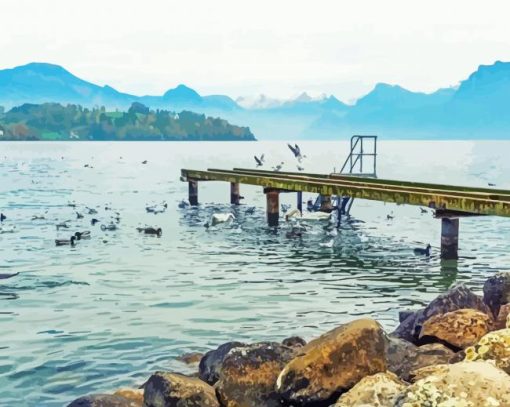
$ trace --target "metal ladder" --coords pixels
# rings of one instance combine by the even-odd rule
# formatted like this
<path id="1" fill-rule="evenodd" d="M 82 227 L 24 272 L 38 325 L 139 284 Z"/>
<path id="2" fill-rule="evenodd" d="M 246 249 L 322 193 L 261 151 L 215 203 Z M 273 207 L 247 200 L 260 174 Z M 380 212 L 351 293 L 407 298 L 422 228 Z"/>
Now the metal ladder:
<path id="1" fill-rule="evenodd" d="M 347 174 L 357 176 L 373 177 L 377 178 L 376 170 L 377 160 L 377 135 L 355 135 L 351 137 L 350 144 L 350 152 L 341 169 L 339 174 Z M 363 157 L 371 157 L 373 162 L 372 172 L 363 172 Z M 365 147 L 367 147 L 367 141 L 369 142 L 368 147 L 372 147 L 369 152 L 365 152 Z"/>

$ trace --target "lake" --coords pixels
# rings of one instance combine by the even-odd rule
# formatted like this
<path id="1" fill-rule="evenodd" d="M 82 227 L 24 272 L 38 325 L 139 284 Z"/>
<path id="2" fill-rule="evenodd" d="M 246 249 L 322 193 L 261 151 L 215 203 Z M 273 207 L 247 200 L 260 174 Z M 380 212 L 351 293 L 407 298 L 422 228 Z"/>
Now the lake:
<path id="1" fill-rule="evenodd" d="M 187 183 L 180 182 L 180 169 L 254 167 L 253 155 L 265 153 L 268 168 L 284 160 L 284 170 L 295 171 L 297 166 L 285 142 L 126 142 L 4 142 L 0 144 L 0 211 L 7 215 L 4 228 L 15 226 L 15 233 L 0 234 L 0 273 L 20 273 L 9 279 L 0 280 L 0 329 L 3 337 L 0 346 L 0 405 L 61 406 L 83 394 L 111 391 L 119 387 L 140 385 L 154 370 L 188 370 L 176 357 L 188 351 L 205 351 L 229 340 L 253 341 L 280 340 L 295 334 L 309 339 L 343 323 L 366 315 L 378 319 L 388 331 L 398 324 L 398 310 L 421 306 L 459 280 L 479 292 L 484 280 L 498 270 L 510 270 L 510 219 L 486 217 L 460 219 L 460 260 L 443 262 L 439 259 L 440 221 L 416 207 L 356 200 L 351 211 L 352 219 L 344 222 L 332 248 L 319 245 L 329 239 L 320 226 L 315 226 L 300 239 L 286 238 L 286 224 L 276 231 L 268 228 L 265 221 L 265 198 L 261 187 L 240 186 L 244 204 L 234 208 L 229 205 L 229 185 L 215 182 L 199 184 L 199 208 L 179 209 L 177 204 L 187 196 Z M 487 187 L 489 182 L 510 190 L 510 141 L 384 141 L 379 143 L 378 176 L 385 178 Z M 329 172 L 340 167 L 348 153 L 348 142 L 302 142 L 306 172 Z M 233 212 L 237 218 L 233 224 L 208 230 L 203 225 L 214 212 Z M 88 229 L 93 236 L 73 247 L 55 247 L 55 239 Z M 135 227 L 146 224 L 163 228 L 161 238 L 139 234 Z M 115 210 L 121 214 L 116 231 L 101 231 L 100 224 L 108 224 Z M 413 247 L 424 247 L 429 242 L 433 248 L 431 258 L 413 256 Z M 168 211 L 156 215 L 145 212 L 146 205 L 168 203 Z M 295 205 L 295 194 L 282 194 L 281 202 Z M 69 229 L 56 230 L 56 224 L 69 219 Z M 101 221 L 93 227 L 89 222 L 93 216 Z M 99 211 L 88 216 L 85 206 Z M 245 212 L 249 206 L 257 207 L 253 214 Z M 77 220 L 76 210 L 85 215 Z M 46 219 L 32 220 L 34 214 Z M 67 205 L 75 201 L 77 209 Z"/>

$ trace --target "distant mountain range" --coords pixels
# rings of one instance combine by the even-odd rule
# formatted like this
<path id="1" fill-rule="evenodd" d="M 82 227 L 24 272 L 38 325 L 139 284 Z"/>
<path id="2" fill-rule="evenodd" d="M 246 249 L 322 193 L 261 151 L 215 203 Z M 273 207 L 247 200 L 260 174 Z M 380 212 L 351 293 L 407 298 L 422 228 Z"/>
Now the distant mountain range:
<path id="1" fill-rule="evenodd" d="M 89 107 L 104 106 L 109 109 L 127 110 L 133 102 L 139 102 L 153 109 L 166 109 L 174 111 L 188 110 L 213 116 L 218 116 L 240 125 L 249 126 L 258 139 L 344 139 L 353 134 L 375 133 L 387 138 L 423 138 L 492 139 L 510 138 L 510 63 L 498 61 L 491 65 L 482 65 L 456 87 L 441 89 L 429 94 L 409 91 L 399 86 L 380 83 L 370 92 L 352 105 L 347 105 L 333 96 L 313 98 L 304 93 L 294 100 L 282 101 L 263 95 L 257 98 L 239 98 L 235 101 L 230 97 L 222 95 L 202 96 L 184 84 L 169 90 L 160 96 L 138 96 L 120 92 L 109 86 L 99 86 L 78 78 L 60 66 L 43 63 L 32 63 L 10 69 L 0 70 L 0 105 L 10 108 L 25 103 L 57 102 L 78 104 Z"/>

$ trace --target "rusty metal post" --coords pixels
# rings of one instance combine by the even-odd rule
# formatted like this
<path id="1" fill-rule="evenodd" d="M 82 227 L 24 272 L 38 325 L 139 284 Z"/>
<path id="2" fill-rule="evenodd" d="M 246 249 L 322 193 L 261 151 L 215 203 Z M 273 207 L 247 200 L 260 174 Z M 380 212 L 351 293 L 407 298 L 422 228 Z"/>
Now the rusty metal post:
<path id="1" fill-rule="evenodd" d="M 331 196 L 329 195 L 322 195 L 321 198 L 321 204 L 320 211 L 325 212 L 331 212 L 333 208 L 331 202 Z"/>
<path id="2" fill-rule="evenodd" d="M 446 217 L 441 219 L 442 224 L 441 231 L 441 259 L 447 260 L 458 259 L 458 248 L 459 226 L 459 218 L 448 218 Z"/>
<path id="3" fill-rule="evenodd" d="M 265 189 L 264 191 L 266 195 L 267 209 L 267 218 L 268 226 L 273 227 L 278 226 L 279 222 L 279 191 L 274 189 Z"/>
<path id="4" fill-rule="evenodd" d="M 195 180 L 190 180 L 188 181 L 189 189 L 188 187 L 189 195 L 189 202 L 191 206 L 197 206 L 198 204 L 198 182 Z"/>
<path id="5" fill-rule="evenodd" d="M 240 203 L 240 184 L 238 183 L 231 183 L 230 186 L 230 203 L 234 205 L 239 205 Z"/>
<path id="6" fill-rule="evenodd" d="M 302 191 L 298 191 L 297 194 L 297 208 L 300 212 L 302 215 L 302 203 L 303 205 Z"/>

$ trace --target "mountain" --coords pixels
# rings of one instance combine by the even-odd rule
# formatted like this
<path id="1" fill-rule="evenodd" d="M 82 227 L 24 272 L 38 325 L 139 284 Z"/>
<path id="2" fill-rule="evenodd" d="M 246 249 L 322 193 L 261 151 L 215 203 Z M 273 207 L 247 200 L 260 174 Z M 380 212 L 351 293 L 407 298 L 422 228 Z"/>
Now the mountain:
<path id="1" fill-rule="evenodd" d="M 8 108 L 25 103 L 42 103 L 47 102 L 74 103 L 89 107 L 104 106 L 110 109 L 117 108 L 126 110 L 134 102 L 139 102 L 153 109 L 162 109 L 176 111 L 188 110 L 209 115 L 218 115 L 232 123 L 240 123 L 249 126 L 259 139 L 283 139 L 287 138 L 330 139 L 346 138 L 355 133 L 375 133 L 388 138 L 510 138 L 510 112 L 507 107 L 510 103 L 510 63 L 498 61 L 491 65 L 482 65 L 456 87 L 444 88 L 431 93 L 414 92 L 397 85 L 379 83 L 367 94 L 357 100 L 354 105 L 347 105 L 333 96 L 322 96 L 316 99 L 304 92 L 294 99 L 283 101 L 263 95 L 254 98 L 244 97 L 234 100 L 224 95 L 203 96 L 194 90 L 182 84 L 160 95 L 138 96 L 120 92 L 108 86 L 99 86 L 81 79 L 57 65 L 34 63 L 10 69 L 0 70 L 0 104 Z"/>

